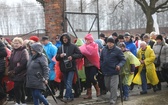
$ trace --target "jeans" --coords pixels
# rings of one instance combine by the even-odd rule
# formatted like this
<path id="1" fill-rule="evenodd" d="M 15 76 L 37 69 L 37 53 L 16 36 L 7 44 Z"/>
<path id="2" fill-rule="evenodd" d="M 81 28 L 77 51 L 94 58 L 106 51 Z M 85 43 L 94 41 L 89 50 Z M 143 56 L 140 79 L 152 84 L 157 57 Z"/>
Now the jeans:
<path id="1" fill-rule="evenodd" d="M 74 98 L 72 92 L 72 84 L 74 75 L 74 71 L 70 71 L 66 73 L 64 73 L 64 80 L 66 88 L 65 96 L 64 97 L 68 99 L 73 99 Z"/>
<path id="2" fill-rule="evenodd" d="M 145 92 L 147 92 L 147 84 L 146 73 L 146 69 L 142 69 L 141 74 L 142 87 L 142 91 Z"/>
<path id="3" fill-rule="evenodd" d="M 41 90 L 37 89 L 32 89 L 32 93 L 34 104 L 35 105 L 39 105 L 39 99 L 42 103 L 43 102 L 44 105 L 48 105 L 48 102 L 44 96 L 42 95 Z"/>
<path id="4" fill-rule="evenodd" d="M 129 86 L 128 85 L 124 85 L 122 86 L 123 90 L 122 88 L 123 92 L 123 96 L 125 97 L 128 97 L 129 95 Z"/>

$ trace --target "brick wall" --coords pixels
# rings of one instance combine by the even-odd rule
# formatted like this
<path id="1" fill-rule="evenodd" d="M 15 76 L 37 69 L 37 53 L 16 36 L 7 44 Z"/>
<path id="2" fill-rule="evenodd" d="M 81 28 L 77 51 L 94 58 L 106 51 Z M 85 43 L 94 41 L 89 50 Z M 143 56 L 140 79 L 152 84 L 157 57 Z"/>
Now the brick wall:
<path id="1" fill-rule="evenodd" d="M 63 15 L 64 1 L 67 1 L 65 0 L 45 0 L 45 9 L 44 7 L 45 15 L 45 20 L 46 32 L 52 42 L 55 43 L 54 40 L 56 35 L 58 34 L 62 34 L 63 32 L 63 26 L 62 28 L 61 24 L 63 21 Z"/>

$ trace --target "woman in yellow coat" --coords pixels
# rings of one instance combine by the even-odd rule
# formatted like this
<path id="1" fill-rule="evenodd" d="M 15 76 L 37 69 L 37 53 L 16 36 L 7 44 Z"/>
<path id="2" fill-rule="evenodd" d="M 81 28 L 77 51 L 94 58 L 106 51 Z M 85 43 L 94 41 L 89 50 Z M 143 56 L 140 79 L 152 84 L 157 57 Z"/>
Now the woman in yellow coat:
<path id="1" fill-rule="evenodd" d="M 157 84 L 158 84 L 159 81 L 157 76 L 154 63 L 155 57 L 154 51 L 149 47 L 151 46 L 147 46 L 146 42 L 142 41 L 142 44 L 141 42 L 140 47 L 141 47 L 137 54 L 137 57 L 141 63 L 141 64 L 138 69 L 138 72 L 135 77 L 133 81 L 133 83 L 140 85 L 142 85 L 142 92 L 141 90 L 140 94 L 147 94 L 147 83 L 149 83 L 153 85 L 154 86 Z M 156 91 L 155 88 L 153 88 L 155 93 L 155 91 Z"/>

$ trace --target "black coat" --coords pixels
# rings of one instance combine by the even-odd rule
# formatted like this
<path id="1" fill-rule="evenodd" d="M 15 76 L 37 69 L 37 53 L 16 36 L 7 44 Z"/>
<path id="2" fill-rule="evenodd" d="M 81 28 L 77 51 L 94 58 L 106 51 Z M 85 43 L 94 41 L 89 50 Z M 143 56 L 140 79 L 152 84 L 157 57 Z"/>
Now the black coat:
<path id="1" fill-rule="evenodd" d="M 76 69 L 76 61 L 74 61 L 78 58 L 82 58 L 83 57 L 79 49 L 76 45 L 70 43 L 70 37 L 66 34 L 61 36 L 60 40 L 62 43 L 62 45 L 61 47 L 59 47 L 56 57 L 56 60 L 59 61 L 60 61 L 60 68 L 61 72 L 65 73 L 66 72 L 71 71 L 75 71 Z M 72 61 L 71 61 L 72 63 L 72 67 L 67 69 L 65 66 L 64 61 L 65 60 L 70 56 L 72 56 Z M 65 37 L 68 38 L 68 43 L 64 43 L 63 40 L 63 36 L 67 36 Z M 60 54 L 63 54 L 61 53 L 66 53 L 66 57 L 62 58 L 61 59 Z M 62 51 L 62 47 L 63 46 L 63 49 Z"/>
<path id="2" fill-rule="evenodd" d="M 150 40 L 149 44 L 152 49 L 154 47 L 152 46 L 156 43 L 154 41 Z"/>
<path id="3" fill-rule="evenodd" d="M 7 56 L 7 52 L 6 51 L 5 46 L 2 42 L 1 40 L 0 43 L 0 73 L 4 72 L 5 70 L 5 57 Z"/>

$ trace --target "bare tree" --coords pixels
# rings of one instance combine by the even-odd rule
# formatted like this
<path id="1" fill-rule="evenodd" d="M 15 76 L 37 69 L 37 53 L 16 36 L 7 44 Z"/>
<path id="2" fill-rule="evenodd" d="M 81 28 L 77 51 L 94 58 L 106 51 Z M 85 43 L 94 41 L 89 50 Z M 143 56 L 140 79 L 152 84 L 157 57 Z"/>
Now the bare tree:
<path id="1" fill-rule="evenodd" d="M 155 12 L 156 13 L 163 12 L 168 10 L 168 0 L 163 0 L 165 1 L 161 2 L 158 0 L 149 0 L 151 1 L 143 0 L 135 0 L 141 7 L 141 8 L 145 15 L 147 20 L 146 27 L 146 32 L 149 33 L 152 31 L 153 31 L 153 26 L 154 22 L 152 16 Z"/>

